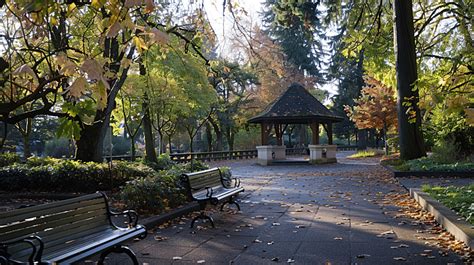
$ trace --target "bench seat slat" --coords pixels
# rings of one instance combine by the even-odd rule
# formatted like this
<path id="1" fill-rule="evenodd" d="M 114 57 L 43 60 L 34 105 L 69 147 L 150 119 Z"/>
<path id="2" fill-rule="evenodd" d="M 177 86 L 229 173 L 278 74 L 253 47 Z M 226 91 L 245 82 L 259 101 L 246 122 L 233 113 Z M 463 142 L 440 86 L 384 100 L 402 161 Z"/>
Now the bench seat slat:
<path id="1" fill-rule="evenodd" d="M 80 237 L 84 235 L 88 234 L 91 229 L 99 228 L 103 229 L 110 226 L 107 220 L 105 215 L 101 216 L 96 216 L 95 218 L 91 218 L 73 223 L 68 224 L 58 228 L 56 228 L 46 231 L 39 232 L 35 234 L 41 237 L 46 247 L 53 247 L 64 243 L 66 239 L 68 240 L 72 239 L 69 237 Z M 15 245 L 11 249 L 15 252 L 21 252 L 21 250 L 29 248 L 25 243 L 20 245 Z"/>
<path id="2" fill-rule="evenodd" d="M 127 240 L 147 234 L 145 228 L 139 225 L 132 228 L 118 228 L 113 225 L 108 209 L 106 195 L 99 193 L 95 193 L 71 199 L 15 210 L 0 214 L 0 242 L 22 239 L 30 235 L 38 235 L 44 244 L 42 260 L 45 264 L 70 264 L 106 250 Z M 8 246 L 7 251 L 14 260 L 26 261 L 33 250 L 28 243 L 21 243 Z M 35 239 L 35 244 L 40 244 Z"/>
<path id="3" fill-rule="evenodd" d="M 0 220 L 3 220 L 8 218 L 9 217 L 13 217 L 25 214 L 30 214 L 34 212 L 52 208 L 56 208 L 61 206 L 70 205 L 77 202 L 87 201 L 92 200 L 96 198 L 103 198 L 103 196 L 99 193 L 92 193 L 94 194 L 90 194 L 82 196 L 64 200 L 44 204 L 25 208 L 21 209 L 17 209 L 13 211 L 9 211 L 1 213 L 0 214 Z"/>
<path id="4" fill-rule="evenodd" d="M 34 220 L 28 221 L 24 220 L 21 222 L 14 223 L 0 229 L 0 234 L 6 235 L 14 231 L 18 230 L 23 231 L 24 235 L 27 235 L 35 232 L 44 230 L 44 228 L 51 226 L 56 226 L 66 221 L 69 221 L 73 219 L 82 219 L 98 213 L 105 213 L 106 209 L 104 204 L 94 204 L 96 205 L 91 205 L 81 208 L 79 208 L 45 216 L 35 218 Z M 2 241 L 2 237 L 0 235 L 0 241 Z"/>
<path id="5" fill-rule="evenodd" d="M 74 201 L 70 204 L 56 203 L 49 203 L 47 208 L 43 206 L 45 205 L 40 205 L 29 207 L 22 209 L 18 209 L 23 213 L 4 217 L 0 213 L 0 227 L 2 228 L 14 222 L 22 221 L 26 219 L 39 217 L 74 209 L 84 207 L 91 205 L 104 204 L 105 200 L 103 197 L 94 196 L 94 198 L 89 200 L 78 200 Z M 26 209 L 30 209 L 32 212 L 25 212 Z M 11 212 L 18 211 L 15 210 Z"/>

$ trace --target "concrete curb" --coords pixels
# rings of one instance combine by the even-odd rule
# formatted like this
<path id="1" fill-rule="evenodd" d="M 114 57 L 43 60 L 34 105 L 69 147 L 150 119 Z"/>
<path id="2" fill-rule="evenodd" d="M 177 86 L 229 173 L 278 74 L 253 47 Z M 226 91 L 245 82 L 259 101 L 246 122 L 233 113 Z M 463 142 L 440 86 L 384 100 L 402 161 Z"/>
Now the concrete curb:
<path id="1" fill-rule="evenodd" d="M 155 227 L 175 218 L 188 214 L 195 211 L 198 211 L 200 208 L 199 204 L 195 202 L 193 202 L 184 206 L 174 209 L 171 211 L 160 215 L 148 217 L 138 222 L 143 225 L 148 229 Z"/>
<path id="2" fill-rule="evenodd" d="M 433 214 L 437 222 L 441 225 L 448 231 L 455 236 L 456 239 L 464 242 L 468 246 L 472 249 L 474 249 L 474 227 L 465 221 L 459 218 L 459 216 L 450 209 L 440 203 L 428 195 L 427 193 L 423 192 L 419 189 L 415 189 L 411 188 L 410 191 L 410 195 L 426 210 Z"/>

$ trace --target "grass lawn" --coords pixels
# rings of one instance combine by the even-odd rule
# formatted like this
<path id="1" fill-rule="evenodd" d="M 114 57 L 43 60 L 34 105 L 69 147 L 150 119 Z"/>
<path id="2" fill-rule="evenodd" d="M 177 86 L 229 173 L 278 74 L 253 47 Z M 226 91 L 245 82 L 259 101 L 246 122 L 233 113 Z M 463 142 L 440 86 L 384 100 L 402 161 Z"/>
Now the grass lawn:
<path id="1" fill-rule="evenodd" d="M 457 187 L 451 186 L 447 187 L 433 186 L 426 185 L 422 186 L 422 190 L 440 202 L 444 205 L 458 213 L 460 215 L 466 218 L 466 219 L 470 224 L 474 225 L 474 184 L 470 184 L 472 185 L 466 186 Z"/>
<path id="2" fill-rule="evenodd" d="M 379 150 L 361 150 L 363 151 L 358 151 L 358 152 L 352 155 L 348 156 L 348 158 L 359 158 L 374 157 L 383 155 L 383 151 Z"/>

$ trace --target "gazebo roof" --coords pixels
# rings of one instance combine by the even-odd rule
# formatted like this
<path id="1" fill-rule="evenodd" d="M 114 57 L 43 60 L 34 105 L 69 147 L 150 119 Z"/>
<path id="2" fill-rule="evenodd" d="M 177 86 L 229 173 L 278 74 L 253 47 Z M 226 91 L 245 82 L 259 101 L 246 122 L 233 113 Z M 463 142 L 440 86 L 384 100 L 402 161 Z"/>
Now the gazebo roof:
<path id="1" fill-rule="evenodd" d="M 297 124 L 303 124 L 317 122 L 325 123 L 328 122 L 338 122 L 343 120 L 343 118 L 335 114 L 328 109 L 302 86 L 294 82 L 291 86 L 274 101 L 270 104 L 267 107 L 262 113 L 248 120 L 251 123 L 274 123 Z"/>

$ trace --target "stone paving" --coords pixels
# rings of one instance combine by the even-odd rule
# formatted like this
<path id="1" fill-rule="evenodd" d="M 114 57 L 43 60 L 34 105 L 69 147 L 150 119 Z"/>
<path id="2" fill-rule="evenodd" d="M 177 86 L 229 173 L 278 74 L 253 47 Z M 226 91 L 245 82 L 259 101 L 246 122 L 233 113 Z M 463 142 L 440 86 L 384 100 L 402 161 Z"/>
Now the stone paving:
<path id="1" fill-rule="evenodd" d="M 453 253 L 441 257 L 438 248 L 427 245 L 415 235 L 423 230 L 423 224 L 404 219 L 393 217 L 399 212 L 396 206 L 376 204 L 387 193 L 407 192 L 407 191 L 380 166 L 371 164 L 351 164 L 347 162 L 331 165 L 295 165 L 263 167 L 256 165 L 254 160 L 229 162 L 234 176 L 240 177 L 246 190 L 240 198 L 241 212 L 232 211 L 222 212 L 216 211 L 212 214 L 217 227 L 213 230 L 208 224 L 198 223 L 194 229 L 189 228 L 190 218 L 184 218 L 165 228 L 156 228 L 143 240 L 129 244 L 143 264 L 303 264 L 463 264 L 459 256 Z M 106 264 L 132 264 L 124 257 L 113 253 Z"/>

